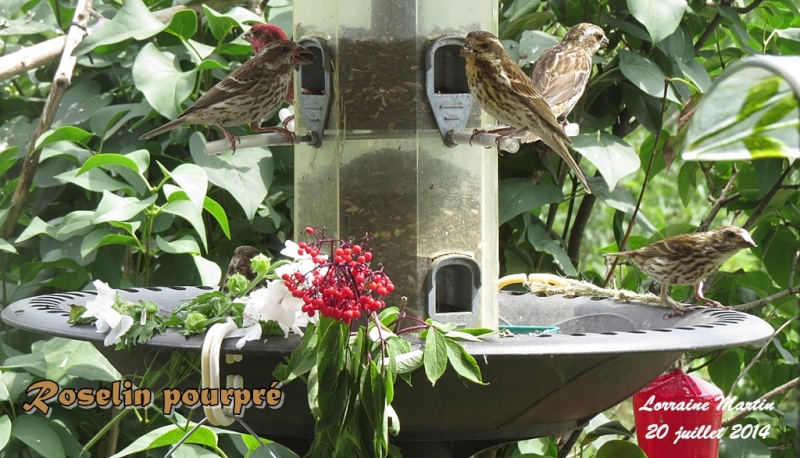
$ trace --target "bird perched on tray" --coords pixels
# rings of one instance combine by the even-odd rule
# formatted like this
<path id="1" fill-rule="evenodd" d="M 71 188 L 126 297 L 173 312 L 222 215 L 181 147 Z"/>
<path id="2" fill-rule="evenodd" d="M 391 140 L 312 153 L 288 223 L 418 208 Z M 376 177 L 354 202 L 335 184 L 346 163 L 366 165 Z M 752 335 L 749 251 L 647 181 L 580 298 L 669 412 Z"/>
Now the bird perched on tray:
<path id="1" fill-rule="evenodd" d="M 226 282 L 229 277 L 237 273 L 242 275 L 250 282 L 254 281 L 257 275 L 252 271 L 251 259 L 262 253 L 259 250 L 251 246 L 238 246 L 235 250 L 228 267 L 227 271 L 221 280 L 219 287 L 220 291 L 227 292 Z"/>
<path id="2" fill-rule="evenodd" d="M 660 298 L 674 310 L 669 316 L 683 315 L 684 311 L 668 294 L 670 285 L 694 285 L 696 298 L 712 307 L 727 308 L 718 302 L 705 297 L 702 291 L 704 279 L 718 270 L 724 262 L 740 250 L 757 246 L 747 230 L 734 226 L 724 226 L 714 230 L 680 235 L 661 240 L 636 250 L 603 254 L 608 258 L 619 257 L 629 259 L 644 273 L 661 283 Z"/>
<path id="3" fill-rule="evenodd" d="M 237 137 L 226 131 L 224 127 L 249 124 L 255 132 L 280 132 L 290 138 L 294 135 L 284 128 L 278 127 L 262 128 L 257 125 L 259 121 L 279 107 L 287 93 L 294 68 L 300 65 L 308 64 L 313 54 L 299 44 L 286 40 L 277 40 L 268 44 L 256 55 L 227 76 L 208 91 L 174 120 L 141 136 L 140 140 L 149 139 L 180 126 L 188 124 L 213 124 L 220 128 L 230 142 L 232 150 L 235 151 Z"/>
<path id="4" fill-rule="evenodd" d="M 285 32 L 278 26 L 271 24 L 256 24 L 247 32 L 242 35 L 243 39 L 250 43 L 254 55 L 259 54 L 263 47 L 276 40 L 290 40 Z M 289 87 L 286 95 L 283 100 L 293 105 L 293 81 L 290 81 Z"/>
<path id="5" fill-rule="evenodd" d="M 592 71 L 592 56 L 609 43 L 605 35 L 603 29 L 591 23 L 581 23 L 572 27 L 567 33 L 561 42 L 545 51 L 535 62 L 531 74 L 531 81 L 533 85 L 550 107 L 556 118 L 566 118 L 582 96 Z M 523 138 L 523 142 L 536 141 L 535 136 L 526 134 Z"/>
<path id="6" fill-rule="evenodd" d="M 489 32 L 481 31 L 473 31 L 468 34 L 460 55 L 465 58 L 467 81 L 472 94 L 485 111 L 498 121 L 511 127 L 493 132 L 515 130 L 512 134 L 526 129 L 537 136 L 567 162 L 583 185 L 587 193 L 591 193 L 586 178 L 567 148 L 566 144 L 571 142 L 542 96 L 535 88 L 530 80 L 507 54 L 498 38 Z"/>

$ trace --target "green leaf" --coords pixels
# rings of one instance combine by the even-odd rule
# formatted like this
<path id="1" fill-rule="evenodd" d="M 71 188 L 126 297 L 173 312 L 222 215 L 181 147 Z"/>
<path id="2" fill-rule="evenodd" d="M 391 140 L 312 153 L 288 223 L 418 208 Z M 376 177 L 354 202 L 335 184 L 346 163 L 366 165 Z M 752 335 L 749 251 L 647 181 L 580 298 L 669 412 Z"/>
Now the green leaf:
<path id="1" fill-rule="evenodd" d="M 480 369 L 473 356 L 468 353 L 461 345 L 454 341 L 449 339 L 445 339 L 448 360 L 452 366 L 460 376 L 474 383 L 488 385 L 482 381 Z"/>
<path id="2" fill-rule="evenodd" d="M 214 200 L 206 196 L 204 200 L 204 204 L 203 208 L 216 219 L 219 224 L 221 229 L 229 240 L 231 236 L 227 214 L 222 206 Z"/>
<path id="3" fill-rule="evenodd" d="M 141 173 L 139 166 L 135 160 L 125 155 L 110 153 L 105 153 L 92 156 L 87 159 L 78 171 L 78 175 L 82 174 L 94 168 L 115 165 L 125 167 L 138 174 Z"/>
<path id="4" fill-rule="evenodd" d="M 533 62 L 547 50 L 558 43 L 558 39 L 544 32 L 536 30 L 525 30 L 522 34 L 519 44 L 519 49 L 520 59 L 518 63 L 521 67 Z"/>
<path id="5" fill-rule="evenodd" d="M 423 351 L 425 374 L 433 386 L 436 382 L 444 373 L 447 366 L 447 348 L 446 339 L 442 336 L 434 329 L 429 329 L 426 337 L 425 346 Z"/>
<path id="6" fill-rule="evenodd" d="M 618 421 L 614 420 L 603 424 L 588 432 L 584 440 L 584 444 L 590 443 L 596 438 L 607 435 L 621 435 L 625 437 L 632 438 L 633 434 Z"/>
<path id="7" fill-rule="evenodd" d="M 185 40 L 189 39 L 195 34 L 197 27 L 197 14 L 192 10 L 184 10 L 176 12 L 168 26 L 166 31 Z"/>
<path id="8" fill-rule="evenodd" d="M 259 207 L 267 197 L 269 188 L 273 178 L 273 160 L 270 150 L 263 148 L 249 148 L 237 149 L 236 154 L 224 154 L 212 156 L 205 155 L 203 151 L 204 137 L 199 133 L 194 133 L 190 139 L 190 150 L 195 163 L 204 169 L 210 182 L 228 192 L 239 203 L 248 219 L 253 219 Z"/>
<path id="9" fill-rule="evenodd" d="M 800 134 L 800 111 L 788 84 L 776 76 L 772 68 L 776 68 L 788 74 L 797 74 L 800 70 L 800 62 L 776 56 L 760 56 L 750 61 L 772 66 L 769 70 L 758 66 L 740 65 L 720 77 L 719 82 L 701 100 L 689 126 L 686 137 L 686 148 L 682 154 L 683 160 L 748 160 L 758 157 L 800 158 Z"/>
<path id="10" fill-rule="evenodd" d="M 613 440 L 605 443 L 597 452 L 594 458 L 647 458 L 647 456 L 638 445 L 628 441 L 622 440 Z"/>
<path id="11" fill-rule="evenodd" d="M 183 429 L 184 422 L 181 426 L 171 425 L 161 427 L 153 430 L 139 437 L 132 443 L 125 448 L 114 455 L 110 458 L 120 458 L 136 454 L 144 451 L 173 445 L 182 439 L 196 424 L 190 423 Z M 216 448 L 218 443 L 218 438 L 214 430 L 206 426 L 200 426 L 183 442 L 189 444 L 198 444 L 212 448 Z"/>
<path id="12" fill-rule="evenodd" d="M 768 458 L 774 455 L 767 445 L 756 439 L 746 439 L 738 438 L 734 439 L 730 437 L 722 437 L 720 441 L 719 458 Z"/>
<path id="13" fill-rule="evenodd" d="M 562 201 L 563 197 L 561 190 L 554 186 L 548 185 L 536 185 L 531 180 L 523 178 L 510 178 L 499 181 L 499 212 L 498 223 L 502 224 L 522 213 L 545 205 Z"/>
<path id="14" fill-rule="evenodd" d="M 12 244 L 5 239 L 1 238 L 0 239 L 0 251 L 4 251 L 12 253 L 17 254 L 17 251 Z"/>
<path id="15" fill-rule="evenodd" d="M 57 458 L 66 456 L 62 445 L 57 434 L 52 428 L 48 420 L 36 415 L 22 415 L 17 417 L 12 421 L 11 432 L 11 436 L 21 441 L 37 453 L 49 458 Z"/>
<path id="16" fill-rule="evenodd" d="M 554 240 L 550 236 L 540 224 L 533 224 L 527 227 L 526 233 L 527 239 L 536 250 L 545 252 L 553 256 L 553 260 L 560 270 L 564 272 L 567 276 L 576 277 L 578 273 L 565 250 Z"/>
<path id="17" fill-rule="evenodd" d="M 113 221 L 127 221 L 139 215 L 154 202 L 158 196 L 154 195 L 143 200 L 133 197 L 119 197 L 105 190 L 95 213 L 95 217 L 92 222 L 94 224 Z"/>
<path id="18" fill-rule="evenodd" d="M 741 120 L 762 109 L 769 100 L 777 94 L 780 86 L 781 78 L 777 76 L 773 76 L 759 81 L 751 87 L 738 114 L 738 120 Z"/>
<path id="19" fill-rule="evenodd" d="M 70 183 L 92 192 L 101 192 L 105 190 L 114 191 L 125 189 L 129 190 L 129 195 L 135 191 L 129 185 L 113 178 L 101 170 L 95 169 L 89 170 L 85 172 L 80 172 L 80 169 L 73 169 L 55 176 L 55 178 L 65 183 Z"/>
<path id="20" fill-rule="evenodd" d="M 309 372 L 316 364 L 316 352 L 318 337 L 315 325 L 310 324 L 303 336 L 301 342 L 292 352 L 287 363 L 276 368 L 273 375 L 280 381 L 285 384 L 290 382 L 296 378 Z"/>
<path id="21" fill-rule="evenodd" d="M 210 29 L 214 37 L 219 41 L 231 34 L 231 31 L 239 26 L 239 22 L 230 16 L 221 14 L 205 5 L 203 5 L 204 12 Z"/>
<path id="22" fill-rule="evenodd" d="M 141 0 L 126 0 L 117 14 L 106 24 L 93 32 L 77 46 L 73 54 L 79 56 L 84 54 L 100 46 L 118 43 L 131 38 L 138 40 L 143 40 L 153 36 L 165 29 L 167 26 L 153 16 Z"/>
<path id="23" fill-rule="evenodd" d="M 664 90 L 666 75 L 657 64 L 645 57 L 633 52 L 626 50 L 620 50 L 618 54 L 620 61 L 619 67 L 625 77 L 635 86 L 645 93 L 660 100 L 661 100 L 664 94 Z M 667 92 L 667 100 L 677 103 L 680 103 L 670 83 Z"/>
<path id="24" fill-rule="evenodd" d="M 80 377 L 89 380 L 111 382 L 119 380 L 122 376 L 101 353 L 89 342 L 58 338 L 53 338 L 43 344 L 42 349 L 47 366 L 46 378 L 56 381 L 60 381 L 66 376 Z"/>
<path id="25" fill-rule="evenodd" d="M 661 0 L 657 1 L 647 0 L 627 0 L 628 8 L 633 16 L 641 23 L 643 24 L 649 33 L 653 43 L 657 43 L 673 33 L 680 24 L 682 18 L 688 7 L 686 0 Z"/>
<path id="26" fill-rule="evenodd" d="M 204 250 L 207 250 L 207 235 L 204 221 L 201 213 L 188 199 L 185 194 L 176 192 L 170 195 L 170 201 L 160 209 L 164 212 L 178 216 L 190 223 L 201 240 Z"/>
<path id="27" fill-rule="evenodd" d="M 618 137 L 604 133 L 598 134 L 582 134 L 572 139 L 574 148 L 579 152 L 597 168 L 605 180 L 609 189 L 614 189 L 619 181 L 623 178 L 638 171 L 641 166 L 640 159 L 632 147 L 626 142 Z"/>
<path id="28" fill-rule="evenodd" d="M 81 242 L 81 256 L 85 257 L 92 253 L 102 246 L 111 245 L 127 245 L 133 247 L 137 247 L 138 243 L 136 239 L 129 235 L 113 233 L 105 228 L 98 228 L 85 236 Z"/>
<path id="29" fill-rule="evenodd" d="M 171 178 L 175 181 L 186 194 L 199 213 L 203 208 L 208 186 L 208 178 L 203 168 L 193 164 L 181 164 L 172 171 L 170 173 Z"/>
<path id="30" fill-rule="evenodd" d="M 185 72 L 181 70 L 173 54 L 160 51 L 153 43 L 148 43 L 139 52 L 133 64 L 132 72 L 135 85 L 144 95 L 150 105 L 160 114 L 166 118 L 173 119 L 177 117 L 181 103 L 191 95 L 194 88 L 196 76 L 196 68 Z"/>
<path id="31" fill-rule="evenodd" d="M 41 148 L 59 141 L 68 141 L 80 144 L 81 145 L 86 145 L 93 135 L 80 128 L 72 126 L 63 126 L 48 131 L 41 135 L 36 142 L 36 149 Z"/>
<path id="32" fill-rule="evenodd" d="M 215 286 L 219 285 L 222 275 L 222 271 L 218 264 L 199 255 L 193 255 L 192 258 L 194 262 L 201 279 L 201 284 L 207 286 Z"/>
<path id="33" fill-rule="evenodd" d="M 8 444 L 11 437 L 11 433 L 12 425 L 11 419 L 8 415 L 0 416 L 0 448 L 5 450 Z M 6 398 L 5 401 L 9 401 Z"/>
<path id="34" fill-rule="evenodd" d="M 708 372 L 712 382 L 720 388 L 725 394 L 729 392 L 734 381 L 739 374 L 741 369 L 741 363 L 739 355 L 736 350 L 726 350 L 718 357 L 711 362 L 708 367 Z"/>
<path id="35" fill-rule="evenodd" d="M 169 241 L 158 235 L 156 237 L 156 246 L 163 251 L 172 254 L 182 254 L 187 253 L 195 255 L 200 254 L 200 248 L 199 246 L 193 237 L 187 235 L 173 240 Z"/>
<path id="36" fill-rule="evenodd" d="M 605 204 L 630 216 L 632 215 L 636 205 L 636 200 L 627 189 L 621 186 L 617 186 L 613 192 L 609 192 L 603 179 L 599 177 L 587 177 L 594 196 Z M 646 229 L 651 232 L 655 232 L 656 228 L 648 219 L 644 210 L 641 209 L 637 216 L 637 223 Z"/>

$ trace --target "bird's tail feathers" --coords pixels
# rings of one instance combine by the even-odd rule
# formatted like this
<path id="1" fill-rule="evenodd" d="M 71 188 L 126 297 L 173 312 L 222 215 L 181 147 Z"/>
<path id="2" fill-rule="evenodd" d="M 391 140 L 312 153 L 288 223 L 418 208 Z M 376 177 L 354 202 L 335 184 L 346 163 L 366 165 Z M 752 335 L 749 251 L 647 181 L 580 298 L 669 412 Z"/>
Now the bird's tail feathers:
<path id="1" fill-rule="evenodd" d="M 176 128 L 184 124 L 184 120 L 182 118 L 178 118 L 152 130 L 142 135 L 138 140 L 145 140 L 150 139 L 161 134 Z"/>
<path id="2" fill-rule="evenodd" d="M 553 135 L 548 138 L 542 137 L 542 141 L 557 153 L 568 165 L 574 172 L 584 188 L 588 195 L 591 193 L 586 177 L 573 157 L 561 137 Z"/>

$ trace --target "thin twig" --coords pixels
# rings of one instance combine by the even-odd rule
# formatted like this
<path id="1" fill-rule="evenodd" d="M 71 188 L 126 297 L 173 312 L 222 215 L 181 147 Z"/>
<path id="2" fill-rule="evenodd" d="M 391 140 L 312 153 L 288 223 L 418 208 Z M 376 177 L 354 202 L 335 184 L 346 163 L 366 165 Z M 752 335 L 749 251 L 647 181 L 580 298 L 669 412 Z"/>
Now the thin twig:
<path id="1" fill-rule="evenodd" d="M 644 194 L 648 183 L 649 183 L 650 175 L 657 153 L 660 138 L 663 127 L 667 101 L 667 96 L 670 83 L 670 78 L 665 78 L 659 122 L 656 134 L 652 153 L 648 165 L 646 169 L 644 178 L 638 198 L 637 203 L 631 216 L 626 232 L 619 246 L 620 250 L 623 250 L 631 234 L 642 203 Z M 615 258 L 612 263 L 604 280 L 603 287 L 606 287 L 613 276 L 614 270 L 620 258 Z"/>
<path id="2" fill-rule="evenodd" d="M 777 191 L 781 189 L 783 180 L 786 178 L 793 168 L 790 163 L 784 171 L 771 189 L 767 192 L 753 211 L 748 219 L 741 228 L 747 229 L 746 230 L 750 228 L 765 209 L 777 192 Z"/>
<path id="3" fill-rule="evenodd" d="M 732 307 L 738 311 L 743 311 L 762 306 L 786 296 L 800 293 L 800 289 L 795 287 L 794 282 L 795 273 L 800 259 L 800 249 L 795 254 L 789 273 L 788 288 L 765 298 Z"/>
<path id="4" fill-rule="evenodd" d="M 756 400 L 753 405 L 757 406 L 763 402 L 769 401 L 779 396 L 787 393 L 792 389 L 800 385 L 800 377 L 796 377 L 796 378 L 772 390 Z M 745 417 L 757 409 L 742 409 L 732 416 L 722 421 L 722 426 L 725 427 L 729 426 Z"/>
<path id="5" fill-rule="evenodd" d="M 720 24 L 722 20 L 721 13 L 717 12 L 708 25 L 702 36 L 698 40 L 694 46 L 695 53 L 703 47 L 705 43 L 711 36 L 715 31 Z M 721 6 L 730 6 L 733 0 L 722 0 L 720 3 Z"/>
<path id="6" fill-rule="evenodd" d="M 779 327 L 767 340 L 762 346 L 758 353 L 754 357 L 737 377 L 732 384 L 729 392 L 727 397 L 731 397 L 733 393 L 733 389 L 735 388 L 737 384 L 747 373 L 758 360 L 761 356 L 766 350 L 769 346 L 775 337 L 779 335 L 787 326 L 797 319 L 797 317 L 792 317 Z"/>
<path id="7" fill-rule="evenodd" d="M 722 208 L 728 195 L 732 189 L 739 172 L 739 171 L 734 164 L 733 173 L 721 192 L 719 197 L 715 200 L 713 205 L 709 212 L 698 227 L 698 232 L 707 231 L 711 223 Z"/>

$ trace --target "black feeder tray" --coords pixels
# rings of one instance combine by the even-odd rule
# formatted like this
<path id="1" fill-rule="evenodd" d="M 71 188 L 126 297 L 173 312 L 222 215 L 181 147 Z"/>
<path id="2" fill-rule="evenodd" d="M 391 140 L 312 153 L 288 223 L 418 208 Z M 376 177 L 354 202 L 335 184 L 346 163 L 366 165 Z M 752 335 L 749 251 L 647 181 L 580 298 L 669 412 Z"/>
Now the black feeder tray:
<path id="1" fill-rule="evenodd" d="M 433 388 L 419 370 L 414 376 L 412 388 L 402 381 L 397 383 L 393 405 L 401 422 L 401 434 L 392 441 L 408 456 L 468 456 L 483 448 L 506 442 L 570 431 L 585 424 L 595 415 L 626 399 L 670 367 L 684 352 L 727 348 L 761 342 L 773 335 L 773 328 L 760 318 L 741 312 L 702 307 L 687 307 L 693 311 L 681 317 L 665 318 L 668 308 L 587 297 L 540 296 L 502 292 L 499 298 L 499 315 L 512 324 L 559 326 L 560 334 L 525 334 L 493 338 L 483 343 L 464 342 L 465 349 L 474 356 L 480 366 L 486 387 L 461 381 L 450 368 Z M 93 326 L 68 326 L 66 306 L 84 304 L 96 296 L 96 292 L 84 291 L 39 296 L 15 302 L 1 312 L 3 321 L 12 326 L 47 335 L 91 341 L 123 374 L 142 373 L 153 350 L 200 352 L 203 336 L 187 338 L 172 329 L 129 352 L 102 346 L 104 335 L 96 333 Z M 283 387 L 284 403 L 279 409 L 247 409 L 243 419 L 258 433 L 304 454 L 313 435 L 313 421 L 308 409 L 305 385 L 299 380 Z M 239 351 L 233 338 L 223 342 L 221 353 L 241 354 L 241 361 L 221 365 L 221 381 L 229 374 L 242 375 L 245 388 L 269 388 L 273 370 L 299 344 L 299 337 L 292 335 L 248 343 Z M 208 287 L 167 287 L 117 290 L 121 298 L 132 301 L 152 300 L 165 312 L 195 296 L 213 289 Z"/>

